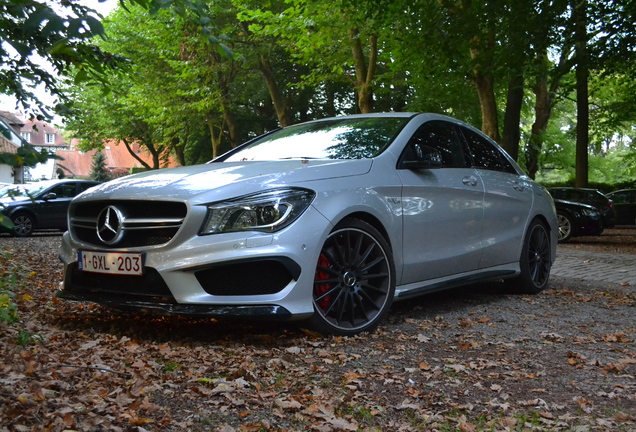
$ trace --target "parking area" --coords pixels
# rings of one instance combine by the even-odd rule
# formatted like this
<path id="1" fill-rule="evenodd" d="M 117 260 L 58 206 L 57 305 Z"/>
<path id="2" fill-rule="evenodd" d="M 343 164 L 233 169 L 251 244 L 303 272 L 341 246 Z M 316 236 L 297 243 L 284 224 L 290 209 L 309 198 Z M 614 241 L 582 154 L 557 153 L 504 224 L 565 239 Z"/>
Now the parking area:
<path id="1" fill-rule="evenodd" d="M 602 236 L 579 237 L 566 244 L 560 244 L 557 253 L 557 259 L 552 269 L 551 275 L 562 277 L 593 281 L 599 281 L 627 285 L 636 286 L 636 226 L 620 226 L 615 228 L 605 230 Z"/>
<path id="2" fill-rule="evenodd" d="M 586 250 L 578 250 L 570 248 L 559 248 L 556 261 L 553 267 L 551 274 L 556 276 L 594 281 L 602 281 L 611 283 L 628 284 L 632 286 L 636 286 L 636 255 L 632 255 L 623 253 L 595 252 Z"/>

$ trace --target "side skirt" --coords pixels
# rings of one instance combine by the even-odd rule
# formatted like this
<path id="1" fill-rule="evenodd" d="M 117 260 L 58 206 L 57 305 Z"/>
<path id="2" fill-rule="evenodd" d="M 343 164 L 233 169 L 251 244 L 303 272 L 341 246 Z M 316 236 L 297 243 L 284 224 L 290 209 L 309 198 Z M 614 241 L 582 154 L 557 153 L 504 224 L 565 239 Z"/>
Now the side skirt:
<path id="1" fill-rule="evenodd" d="M 520 273 L 519 263 L 512 264 L 496 267 L 449 277 L 439 278 L 432 280 L 413 283 L 396 287 L 395 301 L 398 301 L 429 293 L 457 287 L 483 281 L 510 278 Z"/>

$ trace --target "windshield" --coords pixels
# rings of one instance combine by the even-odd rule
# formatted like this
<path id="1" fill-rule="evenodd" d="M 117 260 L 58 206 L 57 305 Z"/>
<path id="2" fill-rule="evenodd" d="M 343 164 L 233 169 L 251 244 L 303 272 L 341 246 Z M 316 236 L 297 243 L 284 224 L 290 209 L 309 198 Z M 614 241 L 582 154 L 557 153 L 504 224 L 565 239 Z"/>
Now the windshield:
<path id="1" fill-rule="evenodd" d="M 239 149 L 220 160 L 225 161 L 267 161 L 285 159 L 359 159 L 375 157 L 385 150 L 409 119 L 404 117 L 361 117 L 357 118 L 346 118 L 302 124 L 281 129 Z"/>

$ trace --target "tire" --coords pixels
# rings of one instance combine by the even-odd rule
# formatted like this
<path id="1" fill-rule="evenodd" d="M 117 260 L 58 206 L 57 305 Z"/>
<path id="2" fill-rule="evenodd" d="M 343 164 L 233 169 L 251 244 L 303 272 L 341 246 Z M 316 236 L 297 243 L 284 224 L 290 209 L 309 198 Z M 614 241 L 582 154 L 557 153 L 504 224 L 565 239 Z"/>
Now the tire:
<path id="1" fill-rule="evenodd" d="M 516 278 L 505 280 L 508 291 L 524 294 L 537 294 L 544 290 L 548 285 L 552 261 L 551 258 L 551 249 L 550 236 L 544 224 L 536 220 L 534 220 L 529 227 L 525 237 L 520 259 L 520 273 Z"/>
<path id="2" fill-rule="evenodd" d="M 560 212 L 557 213 L 558 229 L 558 243 L 564 243 L 568 242 L 571 238 L 573 233 L 573 224 L 571 219 L 569 215 L 564 213 Z"/>
<path id="3" fill-rule="evenodd" d="M 35 222 L 33 217 L 26 213 L 19 213 L 13 216 L 12 221 L 14 226 L 11 233 L 16 237 L 26 237 L 31 236 L 34 230 L 35 226 Z"/>
<path id="4" fill-rule="evenodd" d="M 386 240 L 374 227 L 360 220 L 354 219 L 346 219 L 333 229 L 322 248 L 316 269 L 312 295 L 314 307 L 314 314 L 309 320 L 310 326 L 319 333 L 346 336 L 350 336 L 363 332 L 373 332 L 386 316 L 392 304 L 395 291 L 395 269 L 391 250 Z"/>

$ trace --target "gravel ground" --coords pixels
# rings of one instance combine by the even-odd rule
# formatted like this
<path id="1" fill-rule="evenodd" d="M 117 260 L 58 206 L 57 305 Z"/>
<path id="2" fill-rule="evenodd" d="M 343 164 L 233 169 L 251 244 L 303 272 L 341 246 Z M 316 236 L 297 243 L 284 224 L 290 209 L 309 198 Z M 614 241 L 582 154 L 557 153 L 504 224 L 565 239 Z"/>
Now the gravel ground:
<path id="1" fill-rule="evenodd" d="M 20 294 L 21 328 L 0 325 L 0 336 L 3 340 L 0 381 L 0 431 L 27 430 L 212 430 L 227 431 L 338 430 L 383 431 L 413 430 L 468 431 L 505 430 L 636 431 L 636 295 L 634 286 L 552 277 L 549 289 L 537 296 L 507 295 L 501 282 L 473 285 L 394 304 L 388 320 L 377 332 L 350 338 L 322 337 L 290 324 L 225 322 L 119 315 L 100 307 L 52 300 L 52 295 L 62 274 L 55 252 L 60 239 L 58 235 L 41 235 L 27 240 L 0 236 L 1 249 L 13 251 L 11 260 L 34 270 Z M 566 253 L 569 248 L 596 248 L 605 252 L 633 253 L 636 230 L 617 229 L 597 238 L 584 238 L 558 248 Z M 61 376 L 68 386 L 55 385 L 55 396 L 33 397 Z M 24 328 L 40 336 L 26 347 L 15 342 Z M 71 367 L 89 369 L 97 362 L 108 365 L 112 373 L 79 370 Z M 86 392 L 86 400 L 76 396 L 79 389 Z"/>

